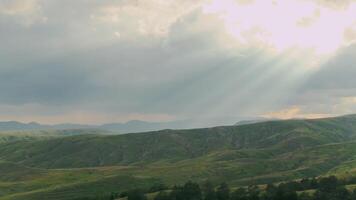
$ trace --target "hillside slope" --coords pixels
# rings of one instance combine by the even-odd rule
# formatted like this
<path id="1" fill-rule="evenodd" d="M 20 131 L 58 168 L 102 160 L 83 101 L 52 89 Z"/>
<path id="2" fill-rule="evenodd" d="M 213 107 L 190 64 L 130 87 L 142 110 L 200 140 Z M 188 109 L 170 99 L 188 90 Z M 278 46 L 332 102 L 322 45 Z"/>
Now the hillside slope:
<path id="1" fill-rule="evenodd" d="M 350 141 L 356 138 L 356 116 L 345 116 L 345 117 L 314 120 L 292 120 L 284 121 L 266 122 L 248 125 L 186 130 L 167 130 L 143 133 L 111 136 L 95 135 L 83 135 L 77 136 L 56 138 L 51 140 L 39 141 L 17 141 L 0 145 L 0 159 L 16 162 L 30 166 L 48 168 L 66 168 L 89 167 L 130 164 L 144 162 L 153 162 L 165 160 L 173 162 L 186 159 L 196 158 L 217 151 L 232 149 L 232 150 L 263 149 L 272 153 L 283 153 L 312 146 Z"/>
<path id="2" fill-rule="evenodd" d="M 208 179 L 216 183 L 224 181 L 234 186 L 273 182 L 328 174 L 347 175 L 356 174 L 356 115 L 334 118 L 311 120 L 294 120 L 265 122 L 247 125 L 185 130 L 167 130 L 152 132 L 111 136 L 105 135 L 76 135 L 64 137 L 54 137 L 37 140 L 16 140 L 0 143 L 0 165 L 0 169 L 6 169 L 0 176 L 0 199 L 37 199 L 45 197 L 49 199 L 74 199 L 78 197 L 91 196 L 100 193 L 120 192 L 137 186 L 146 188 L 158 183 L 170 185 L 178 184 L 190 180 L 201 182 Z"/>

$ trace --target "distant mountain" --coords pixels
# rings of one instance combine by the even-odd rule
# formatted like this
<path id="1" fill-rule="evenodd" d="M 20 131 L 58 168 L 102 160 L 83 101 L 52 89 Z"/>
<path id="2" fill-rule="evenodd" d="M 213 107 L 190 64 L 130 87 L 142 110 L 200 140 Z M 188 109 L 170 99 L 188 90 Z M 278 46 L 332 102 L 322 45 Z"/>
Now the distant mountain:
<path id="1" fill-rule="evenodd" d="M 188 128 L 191 126 L 185 121 L 160 122 L 150 122 L 134 120 L 133 121 L 129 121 L 125 123 L 114 123 L 99 125 L 72 124 L 69 123 L 65 124 L 48 125 L 40 124 L 35 122 L 27 123 L 23 123 L 14 121 L 0 122 L 0 131 L 16 131 L 37 130 L 54 130 L 77 129 L 100 129 L 109 131 L 113 131 L 119 133 L 131 133 L 153 131 L 157 130 L 170 129 L 177 129 Z"/>
<path id="2" fill-rule="evenodd" d="M 105 124 L 97 127 L 97 128 L 106 130 L 115 131 L 122 133 L 131 133 L 144 132 L 161 130 L 166 129 L 182 129 L 190 127 L 189 122 L 185 121 L 181 121 L 161 122 L 149 122 L 136 120 L 132 120 L 125 123 L 115 123 Z"/>
<path id="3" fill-rule="evenodd" d="M 78 124 L 72 123 L 67 123 L 50 125 L 42 124 L 34 122 L 28 123 L 23 123 L 15 121 L 6 121 L 0 122 L 0 131 L 18 131 L 41 130 L 47 130 L 86 129 L 92 129 L 110 131 L 120 134 L 129 133 L 134 133 L 154 131 L 162 130 L 167 129 L 187 129 L 203 127 L 210 127 L 222 125 L 234 125 L 234 118 L 214 119 L 208 119 L 200 119 L 196 120 L 192 119 L 186 120 L 182 120 L 163 122 L 150 122 L 146 121 L 134 120 L 123 123 L 111 123 L 99 125 Z M 277 119 L 261 118 L 241 118 L 241 120 L 235 124 L 236 126 L 241 125 L 251 124 L 261 122 L 276 120 Z"/>
<path id="4" fill-rule="evenodd" d="M 28 130 L 39 129 L 43 126 L 39 124 L 34 122 L 28 123 L 22 123 L 14 121 L 10 121 L 6 122 L 0 122 L 0 130 Z"/>
<path id="5" fill-rule="evenodd" d="M 0 131 L 17 131 L 24 130 L 22 131 L 29 130 L 37 130 L 60 129 L 96 129 L 99 127 L 95 126 L 88 125 L 72 124 L 67 124 L 49 125 L 45 125 L 34 122 L 28 123 L 23 123 L 15 121 L 8 121 L 6 122 L 0 122 Z"/>

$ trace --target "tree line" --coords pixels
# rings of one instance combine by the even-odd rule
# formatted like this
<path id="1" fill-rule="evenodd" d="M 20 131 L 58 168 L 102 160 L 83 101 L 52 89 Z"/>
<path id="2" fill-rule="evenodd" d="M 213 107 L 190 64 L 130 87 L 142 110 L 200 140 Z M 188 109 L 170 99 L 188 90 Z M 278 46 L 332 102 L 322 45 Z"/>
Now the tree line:
<path id="1" fill-rule="evenodd" d="M 304 179 L 299 182 L 294 181 L 285 183 L 275 184 L 269 184 L 264 187 L 254 185 L 247 187 L 243 187 L 233 190 L 225 183 L 220 184 L 216 189 L 211 183 L 207 182 L 201 186 L 198 184 L 190 181 L 181 186 L 175 186 L 170 192 L 162 191 L 158 193 L 154 200 L 356 200 L 356 190 L 350 191 L 346 189 L 343 181 L 338 180 L 334 175 L 330 177 L 328 177 L 317 179 Z M 128 200 L 145 200 L 145 196 L 140 199 L 128 196 Z"/>
<path id="2" fill-rule="evenodd" d="M 190 181 L 187 182 L 183 185 L 177 185 L 171 188 L 166 187 L 163 185 L 154 186 L 147 190 L 136 189 L 121 193 L 113 193 L 106 197 L 98 197 L 93 199 L 98 200 L 112 200 L 120 198 L 127 198 L 127 200 L 147 200 L 146 193 L 158 192 L 156 196 L 155 194 L 154 200 L 356 200 L 356 189 L 352 191 L 346 189 L 345 185 L 356 184 L 356 178 L 343 179 L 341 180 L 334 176 L 330 176 L 330 177 L 303 179 L 299 181 L 293 181 L 276 184 L 270 184 L 262 186 L 253 185 L 246 187 L 242 187 L 234 189 L 230 188 L 228 184 L 224 183 L 221 184 L 216 187 L 211 182 L 207 182 L 200 184 Z"/>

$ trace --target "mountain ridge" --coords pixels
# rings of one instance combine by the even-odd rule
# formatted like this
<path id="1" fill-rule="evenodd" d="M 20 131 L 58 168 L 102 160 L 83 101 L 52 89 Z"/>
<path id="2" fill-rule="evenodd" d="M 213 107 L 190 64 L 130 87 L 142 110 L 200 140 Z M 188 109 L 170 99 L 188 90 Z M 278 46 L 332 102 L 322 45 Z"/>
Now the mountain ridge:
<path id="1" fill-rule="evenodd" d="M 152 122 L 136 120 L 132 120 L 124 123 L 110 123 L 99 125 L 78 124 L 70 123 L 56 124 L 52 125 L 42 124 L 36 122 L 24 123 L 16 121 L 4 121 L 0 122 L 0 131 L 14 131 L 37 130 L 51 130 L 72 129 L 100 129 L 110 131 L 116 131 L 120 133 L 130 133 L 130 132 L 134 133 L 136 132 L 151 131 L 170 128 L 178 128 L 184 126 L 183 121 L 159 122 Z"/>
<path id="2" fill-rule="evenodd" d="M 55 124 L 51 125 L 34 122 L 24 123 L 16 121 L 0 121 L 0 131 L 9 131 L 42 130 L 51 130 L 74 129 L 99 129 L 108 131 L 112 131 L 120 134 L 129 133 L 136 133 L 154 131 L 162 130 L 167 129 L 190 129 L 199 127 L 203 127 L 203 123 L 195 120 L 181 120 L 162 122 L 153 122 L 138 120 L 131 120 L 126 122 L 108 123 L 97 125 L 81 124 L 69 123 Z M 247 118 L 247 120 L 241 120 L 234 125 L 238 125 L 254 123 L 273 120 L 274 119 L 260 118 Z M 220 124 L 217 121 L 216 124 Z M 212 128 L 212 125 L 208 126 Z M 233 125 L 233 123 L 230 124 Z"/>

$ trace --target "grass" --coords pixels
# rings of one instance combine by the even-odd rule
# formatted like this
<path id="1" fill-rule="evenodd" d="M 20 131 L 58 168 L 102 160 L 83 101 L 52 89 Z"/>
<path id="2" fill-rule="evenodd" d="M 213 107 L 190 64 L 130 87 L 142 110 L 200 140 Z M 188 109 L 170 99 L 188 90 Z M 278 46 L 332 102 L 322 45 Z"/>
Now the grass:
<path id="1" fill-rule="evenodd" d="M 0 200 L 21 199 L 51 199 L 58 200 L 118 192 L 138 187 L 147 188 L 158 183 L 169 185 L 180 184 L 190 180 L 202 182 L 208 179 L 214 183 L 227 182 L 233 187 L 283 181 L 315 176 L 335 174 L 339 176 L 347 176 L 356 175 L 356 125 L 356 116 L 347 116 L 346 117 L 314 120 L 295 120 L 272 122 L 266 122 L 248 125 L 187 130 L 167 130 L 154 132 L 113 136 L 97 135 L 89 134 L 84 135 L 73 132 L 69 134 L 58 133 L 30 133 L 28 137 L 20 134 L 7 133 L 3 135 L 18 137 L 11 140 L 4 140 L 0 145 L 0 182 Z"/>

